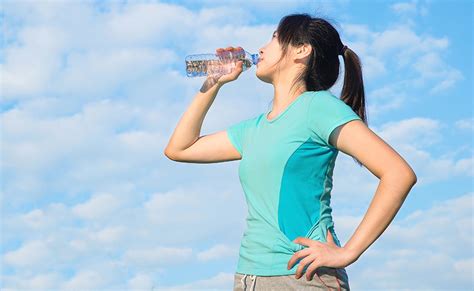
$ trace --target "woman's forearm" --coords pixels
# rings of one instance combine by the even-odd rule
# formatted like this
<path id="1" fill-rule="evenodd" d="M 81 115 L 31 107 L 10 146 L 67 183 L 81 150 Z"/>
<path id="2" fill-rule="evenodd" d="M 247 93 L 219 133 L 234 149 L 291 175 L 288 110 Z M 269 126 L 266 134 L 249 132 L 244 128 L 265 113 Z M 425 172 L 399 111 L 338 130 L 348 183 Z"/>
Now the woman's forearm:
<path id="1" fill-rule="evenodd" d="M 199 137 L 203 121 L 217 94 L 222 85 L 217 83 L 215 79 L 208 77 L 205 81 L 199 92 L 195 96 L 187 109 L 181 117 L 164 151 L 165 155 L 171 155 L 176 152 L 184 150 L 194 143 Z"/>
<path id="2" fill-rule="evenodd" d="M 410 190 L 416 182 L 416 175 L 411 171 L 394 171 L 381 177 L 378 187 L 366 213 L 361 222 L 350 239 L 344 246 L 350 257 L 350 263 L 356 261 L 365 250 L 381 235 L 391 222 L 402 205 Z"/>

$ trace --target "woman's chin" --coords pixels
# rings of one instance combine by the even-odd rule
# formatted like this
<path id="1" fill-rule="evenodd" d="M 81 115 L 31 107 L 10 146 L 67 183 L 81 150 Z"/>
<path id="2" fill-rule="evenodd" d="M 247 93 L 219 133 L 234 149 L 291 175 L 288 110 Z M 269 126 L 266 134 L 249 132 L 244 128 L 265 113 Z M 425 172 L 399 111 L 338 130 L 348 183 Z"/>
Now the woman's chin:
<path id="1" fill-rule="evenodd" d="M 256 73 L 256 77 L 262 81 L 266 83 L 271 83 L 271 79 L 270 76 L 263 74 L 260 70 L 260 73 L 258 69 L 257 69 Z"/>

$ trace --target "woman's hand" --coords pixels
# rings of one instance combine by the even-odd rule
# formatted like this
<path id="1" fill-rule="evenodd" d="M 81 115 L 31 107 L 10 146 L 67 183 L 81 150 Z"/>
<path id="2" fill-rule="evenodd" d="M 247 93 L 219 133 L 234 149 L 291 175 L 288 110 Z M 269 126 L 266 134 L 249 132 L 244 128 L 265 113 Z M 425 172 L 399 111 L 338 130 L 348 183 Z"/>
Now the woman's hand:
<path id="1" fill-rule="evenodd" d="M 316 269 L 322 266 L 336 268 L 344 268 L 353 262 L 348 251 L 344 247 L 340 247 L 335 243 L 330 231 L 328 229 L 327 243 L 322 242 L 303 237 L 296 238 L 293 242 L 309 247 L 305 248 L 295 253 L 288 262 L 288 270 L 292 268 L 296 261 L 302 258 L 296 271 L 295 278 L 299 279 L 302 275 L 304 269 L 309 263 L 309 266 L 306 271 L 306 280 L 311 280 Z"/>
<path id="2" fill-rule="evenodd" d="M 211 77 L 215 79 L 219 86 L 221 86 L 226 83 L 236 80 L 243 70 L 243 62 L 239 60 L 236 64 L 236 66 L 231 73 L 221 75 L 213 76 Z M 229 58 L 230 58 L 231 54 L 235 56 L 236 54 L 240 54 L 244 55 L 246 53 L 245 52 L 241 46 L 234 48 L 233 47 L 221 48 L 216 49 L 216 53 L 221 60 L 225 60 Z"/>

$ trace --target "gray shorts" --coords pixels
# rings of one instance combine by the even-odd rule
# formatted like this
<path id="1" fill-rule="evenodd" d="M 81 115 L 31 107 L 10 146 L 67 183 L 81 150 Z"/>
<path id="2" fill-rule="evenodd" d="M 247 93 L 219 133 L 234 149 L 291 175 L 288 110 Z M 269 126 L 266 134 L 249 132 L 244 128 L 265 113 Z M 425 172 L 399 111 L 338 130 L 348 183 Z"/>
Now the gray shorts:
<path id="1" fill-rule="evenodd" d="M 234 274 L 234 291 L 273 290 L 350 290 L 349 285 L 348 276 L 345 268 L 339 268 L 319 267 L 314 274 L 312 280 L 307 281 L 305 272 L 303 276 L 298 279 L 295 278 L 295 274 L 276 276 L 262 276 L 237 273 Z"/>

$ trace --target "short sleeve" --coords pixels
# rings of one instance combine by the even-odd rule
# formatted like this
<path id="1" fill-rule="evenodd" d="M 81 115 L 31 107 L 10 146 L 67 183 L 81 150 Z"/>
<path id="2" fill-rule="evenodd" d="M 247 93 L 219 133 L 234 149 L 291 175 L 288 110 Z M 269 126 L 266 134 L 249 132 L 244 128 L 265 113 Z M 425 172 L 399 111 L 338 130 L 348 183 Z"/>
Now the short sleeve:
<path id="1" fill-rule="evenodd" d="M 352 109 L 352 108 L 339 98 L 329 93 L 322 93 L 314 96 L 310 102 L 308 113 L 308 126 L 312 131 L 315 134 L 322 140 L 325 145 L 333 147 L 329 142 L 329 136 L 335 128 L 352 120 L 362 120 Z"/>
<path id="2" fill-rule="evenodd" d="M 245 142 L 247 134 L 248 131 L 251 125 L 254 118 L 250 118 L 252 119 L 247 119 L 234 124 L 228 127 L 226 130 L 229 139 L 233 145 L 241 155 L 243 154 Z"/>

